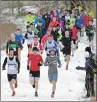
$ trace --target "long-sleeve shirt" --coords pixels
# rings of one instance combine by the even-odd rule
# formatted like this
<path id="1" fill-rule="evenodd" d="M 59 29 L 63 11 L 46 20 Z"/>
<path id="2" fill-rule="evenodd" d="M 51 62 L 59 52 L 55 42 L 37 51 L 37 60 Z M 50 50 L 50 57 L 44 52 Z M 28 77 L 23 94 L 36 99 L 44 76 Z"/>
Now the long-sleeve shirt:
<path id="1" fill-rule="evenodd" d="M 58 56 L 47 56 L 45 60 L 44 66 L 49 66 L 48 73 L 49 74 L 58 73 L 57 66 L 57 62 L 60 66 L 61 64 L 61 62 Z"/>
<path id="2" fill-rule="evenodd" d="M 17 70 L 21 69 L 20 68 L 20 62 L 17 57 L 11 57 L 13 58 L 9 57 L 6 57 L 3 64 L 2 68 L 5 68 L 6 64 L 8 64 L 8 68 L 7 73 L 10 74 L 17 74 Z M 17 65 L 18 63 L 18 67 Z"/>
<path id="3" fill-rule="evenodd" d="M 15 37 L 16 41 L 21 42 L 19 43 L 23 43 L 23 35 L 21 34 L 15 34 Z"/>
<path id="4" fill-rule="evenodd" d="M 63 37 L 61 41 L 63 42 L 61 43 L 65 46 L 64 47 L 68 49 L 69 48 L 71 48 L 71 43 L 72 39 L 70 37 L 66 38 L 68 37 Z"/>
<path id="5" fill-rule="evenodd" d="M 7 43 L 6 48 L 6 53 L 8 53 L 10 48 L 13 48 L 14 50 L 14 55 L 17 56 L 18 56 L 19 47 L 22 51 L 23 46 L 22 45 L 22 44 L 16 41 L 11 41 L 10 39 Z"/>
<path id="6" fill-rule="evenodd" d="M 42 39 L 45 34 L 44 28 L 43 28 L 39 26 L 36 27 L 38 31 L 39 31 L 37 35 L 39 36 L 40 40 Z"/>
<path id="7" fill-rule="evenodd" d="M 53 35 L 55 41 L 57 42 L 61 40 L 62 36 L 61 31 L 55 30 L 54 32 L 52 29 L 51 34 L 52 35 Z"/>
<path id="8" fill-rule="evenodd" d="M 84 25 L 84 21 L 81 17 L 80 19 L 76 19 L 76 25 L 80 28 L 82 28 Z"/>

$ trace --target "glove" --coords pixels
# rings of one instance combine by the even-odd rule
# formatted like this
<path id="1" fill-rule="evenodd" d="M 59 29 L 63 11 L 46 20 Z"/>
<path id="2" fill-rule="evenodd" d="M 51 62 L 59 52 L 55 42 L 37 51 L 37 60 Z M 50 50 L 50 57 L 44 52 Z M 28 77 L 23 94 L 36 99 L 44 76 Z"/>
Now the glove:
<path id="1" fill-rule="evenodd" d="M 47 52 L 47 47 L 45 49 Z"/>
<path id="2" fill-rule="evenodd" d="M 25 43 L 25 39 L 23 39 L 23 45 Z"/>
<path id="3" fill-rule="evenodd" d="M 7 70 L 4 68 L 2 68 L 2 70 Z"/>
<path id="4" fill-rule="evenodd" d="M 35 85 L 31 85 L 33 86 L 34 89 L 35 87 Z"/>
<path id="5" fill-rule="evenodd" d="M 79 65 L 78 67 L 76 67 L 77 70 L 81 70 L 80 69 Z"/>
<path id="6" fill-rule="evenodd" d="M 29 65 L 27 65 L 27 70 L 29 70 Z"/>
<path id="7" fill-rule="evenodd" d="M 58 65 L 59 68 L 61 68 L 61 65 Z"/>
<path id="8" fill-rule="evenodd" d="M 38 66 L 42 66 L 42 63 L 38 63 Z"/>
<path id="9" fill-rule="evenodd" d="M 19 74 L 20 70 L 18 69 L 17 73 Z"/>

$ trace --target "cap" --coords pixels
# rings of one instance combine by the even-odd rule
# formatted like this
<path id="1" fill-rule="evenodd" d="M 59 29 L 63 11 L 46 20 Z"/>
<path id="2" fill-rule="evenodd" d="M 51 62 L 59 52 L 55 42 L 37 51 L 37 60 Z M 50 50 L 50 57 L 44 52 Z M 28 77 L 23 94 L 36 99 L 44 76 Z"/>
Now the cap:
<path id="1" fill-rule="evenodd" d="M 90 47 L 86 47 L 85 50 L 87 52 L 91 52 L 91 48 Z"/>
<path id="2" fill-rule="evenodd" d="M 53 48 L 49 50 L 49 53 L 52 51 L 56 52 L 56 49 Z"/>

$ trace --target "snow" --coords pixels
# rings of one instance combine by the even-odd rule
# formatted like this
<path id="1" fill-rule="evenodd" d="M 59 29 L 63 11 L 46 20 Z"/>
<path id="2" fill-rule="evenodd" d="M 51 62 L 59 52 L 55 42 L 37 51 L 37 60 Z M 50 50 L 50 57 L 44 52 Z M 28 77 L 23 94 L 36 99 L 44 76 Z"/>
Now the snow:
<path id="1" fill-rule="evenodd" d="M 55 98 L 53 99 L 50 97 L 52 89 L 52 85 L 49 83 L 48 76 L 48 67 L 41 66 L 41 74 L 39 82 L 39 89 L 38 94 L 39 92 L 39 97 L 35 98 L 34 95 L 34 90 L 30 84 L 29 81 L 29 72 L 26 67 L 27 65 L 27 52 L 28 52 L 26 43 L 25 41 L 24 48 L 21 54 L 21 69 L 19 74 L 18 75 L 18 85 L 19 85 L 17 89 L 15 89 L 16 93 L 16 96 L 12 97 L 11 95 L 12 93 L 10 89 L 9 84 L 7 80 L 7 73 L 6 71 L 1 71 L 1 101 L 89 101 L 90 99 L 91 98 L 86 99 L 82 97 L 84 97 L 86 93 L 85 86 L 85 71 L 77 70 L 76 71 L 76 66 L 84 66 L 85 61 L 84 58 L 84 50 L 87 45 L 88 45 L 86 36 L 83 37 L 85 38 L 81 38 L 81 43 L 80 41 L 78 50 L 75 51 L 75 53 L 74 57 L 71 57 L 71 60 L 69 66 L 69 70 L 65 70 L 65 64 L 63 56 L 61 52 L 60 53 L 60 57 L 62 64 L 62 68 L 58 68 L 58 79 L 56 91 L 55 96 Z M 24 21 L 24 17 L 22 17 L 15 20 L 16 25 L 17 23 L 25 32 Z M 6 58 L 5 51 L 1 51 L 1 70 L 2 70 L 2 66 L 5 56 Z M 24 6 L 23 9 L 29 10 L 29 8 L 28 6 Z M 44 61 L 46 55 L 44 51 L 43 56 L 42 54 Z M 94 44 L 96 47 L 96 36 L 94 40 Z"/>
<path id="2" fill-rule="evenodd" d="M 4 8 L 4 9 L 2 9 L 2 15 L 1 16 L 2 16 L 2 19 L 4 19 L 3 21 L 3 23 L 13 23 L 18 25 L 20 24 L 21 20 L 23 20 L 23 17 L 20 18 L 20 17 L 19 18 L 16 17 L 17 14 L 18 14 L 18 8 L 16 7 L 16 8 L 13 8 L 14 11 L 14 15 L 12 16 L 12 12 L 10 8 Z M 37 13 L 38 10 L 38 7 L 33 7 L 33 6 L 24 6 L 20 8 L 20 10 L 21 12 L 25 12 L 26 13 L 27 12 Z M 22 21 L 24 25 L 24 22 Z M 20 23 L 19 20 L 20 20 Z M 7 19 L 5 20 L 5 19 Z M 22 19 L 21 19 L 22 18 Z M 21 19 L 21 20 L 20 19 Z"/>
<path id="3" fill-rule="evenodd" d="M 69 70 L 65 70 L 65 64 L 63 56 L 61 52 L 60 53 L 60 57 L 62 64 L 62 68 L 58 68 L 58 79 L 56 91 L 55 96 L 55 98 L 53 99 L 50 97 L 52 89 L 52 85 L 49 83 L 48 78 L 48 67 L 41 66 L 41 74 L 39 82 L 39 89 L 38 94 L 39 92 L 39 97 L 34 97 L 34 90 L 30 84 L 29 81 L 29 72 L 26 67 L 27 65 L 27 52 L 28 52 L 26 43 L 25 41 L 23 52 L 22 50 L 21 57 L 21 69 L 19 74 L 18 75 L 18 85 L 19 85 L 17 89 L 15 89 L 16 93 L 16 96 L 12 97 L 11 94 L 12 93 L 9 87 L 9 84 L 7 80 L 7 75 L 6 71 L 2 71 L 1 74 L 1 100 L 4 101 L 89 101 L 90 99 L 91 98 L 86 99 L 82 97 L 84 97 L 86 93 L 85 86 L 85 71 L 77 70 L 76 71 L 76 66 L 81 65 L 79 66 L 84 66 L 85 61 L 84 58 L 84 50 L 87 45 L 88 44 L 80 43 L 79 44 L 79 48 L 80 49 L 76 50 L 74 57 L 71 57 L 70 65 L 69 66 Z M 1 66 L 5 57 L 5 51 L 3 51 L 1 53 L 2 57 Z M 44 51 L 43 56 L 42 54 L 44 61 L 46 55 Z"/>
<path id="4" fill-rule="evenodd" d="M 7 13 L 12 11 L 8 8 L 6 8 L 2 10 L 2 13 Z"/>
<path id="5" fill-rule="evenodd" d="M 25 6 L 21 7 L 21 10 L 23 10 L 27 12 L 29 12 L 36 13 L 38 9 L 38 8 L 31 6 Z"/>

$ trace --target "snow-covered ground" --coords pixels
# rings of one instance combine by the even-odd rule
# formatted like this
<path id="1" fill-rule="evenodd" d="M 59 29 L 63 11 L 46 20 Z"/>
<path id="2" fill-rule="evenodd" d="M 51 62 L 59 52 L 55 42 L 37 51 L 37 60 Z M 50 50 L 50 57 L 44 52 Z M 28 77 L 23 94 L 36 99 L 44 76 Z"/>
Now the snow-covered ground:
<path id="1" fill-rule="evenodd" d="M 38 9 L 37 7 L 29 6 L 25 6 L 21 7 L 21 10 L 26 12 L 30 12 L 35 13 L 39 10 Z"/>
<path id="2" fill-rule="evenodd" d="M 82 97 L 84 97 L 86 93 L 85 86 L 85 71 L 76 70 L 76 66 L 81 65 L 79 66 L 84 66 L 85 61 L 84 58 L 84 50 L 87 45 L 88 44 L 83 43 L 79 43 L 79 48 L 80 49 L 76 50 L 74 57 L 71 57 L 71 61 L 69 66 L 69 70 L 65 70 L 65 64 L 64 59 L 62 53 L 60 53 L 60 57 L 62 64 L 62 68 L 59 68 L 58 71 L 59 71 L 58 78 L 57 87 L 56 91 L 55 98 L 53 99 L 50 97 L 52 89 L 52 85 L 49 83 L 48 78 L 48 67 L 41 66 L 41 74 L 39 82 L 39 97 L 34 97 L 34 90 L 30 84 L 29 81 L 29 72 L 26 67 L 27 65 L 27 46 L 25 41 L 23 52 L 22 50 L 21 57 L 21 67 L 20 74 L 18 74 L 18 85 L 19 85 L 17 89 L 15 89 L 16 93 L 16 96 L 12 97 L 11 95 L 12 93 L 9 87 L 9 85 L 7 79 L 7 75 L 6 71 L 1 71 L 1 100 L 4 101 L 85 101 L 85 100 L 87 101 L 91 99 L 86 99 Z M 1 66 L 5 57 L 5 51 L 2 51 L 1 53 L 2 57 L 1 60 Z M 45 61 L 45 51 L 43 54 L 43 58 Z"/>
<path id="3" fill-rule="evenodd" d="M 4 60 L 5 56 L 5 51 L 1 51 L 1 101 L 85 101 L 85 100 L 87 101 L 91 99 L 86 99 L 82 97 L 84 97 L 86 93 L 85 86 L 85 71 L 76 70 L 76 66 L 81 65 L 79 66 L 84 66 L 85 61 L 84 58 L 84 50 L 87 45 L 87 39 L 85 35 L 84 39 L 82 38 L 80 43 L 79 44 L 79 48 L 80 49 L 76 50 L 74 57 L 71 57 L 70 65 L 69 66 L 69 70 L 65 70 L 65 64 L 64 59 L 62 53 L 60 53 L 60 57 L 62 64 L 62 68 L 59 68 L 58 71 L 59 71 L 58 78 L 57 87 L 55 95 L 55 98 L 53 99 L 50 97 L 52 89 L 52 85 L 49 83 L 48 78 L 48 67 L 41 66 L 41 74 L 39 82 L 39 97 L 34 97 L 34 90 L 30 84 L 29 81 L 29 72 L 26 67 L 27 65 L 27 46 L 25 41 L 23 52 L 22 50 L 21 57 L 21 69 L 19 74 L 18 75 L 18 88 L 14 91 L 16 91 L 16 96 L 12 97 L 11 95 L 12 93 L 9 87 L 9 84 L 7 80 L 7 73 L 6 71 L 2 71 L 2 64 Z M 24 17 L 22 17 L 15 20 L 12 20 L 12 22 L 15 21 L 15 23 L 23 29 L 23 32 L 25 32 L 24 21 Z M 23 7 L 22 9 L 28 10 L 32 11 L 33 8 L 29 7 Z M 45 51 L 42 56 L 45 61 Z M 96 43 L 96 36 L 94 40 L 94 46 Z"/>

